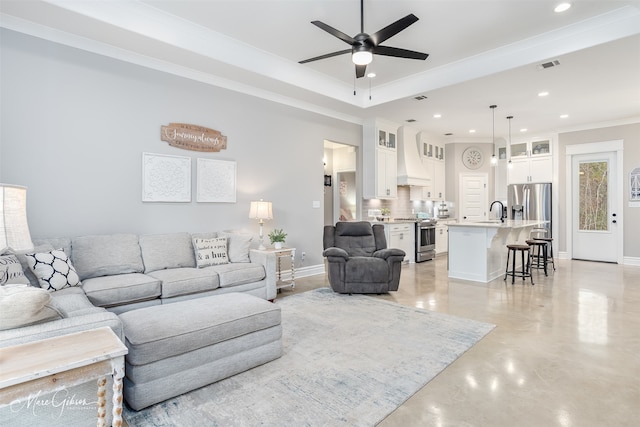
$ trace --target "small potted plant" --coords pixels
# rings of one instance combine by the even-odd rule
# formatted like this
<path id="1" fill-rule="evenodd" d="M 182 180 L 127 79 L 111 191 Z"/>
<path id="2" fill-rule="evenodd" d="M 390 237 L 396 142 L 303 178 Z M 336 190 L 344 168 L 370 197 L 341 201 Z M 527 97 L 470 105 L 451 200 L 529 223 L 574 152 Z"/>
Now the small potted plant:
<path id="1" fill-rule="evenodd" d="M 271 244 L 273 244 L 275 249 L 281 249 L 285 241 L 287 234 L 282 230 L 284 229 L 274 229 L 268 234 Z"/>

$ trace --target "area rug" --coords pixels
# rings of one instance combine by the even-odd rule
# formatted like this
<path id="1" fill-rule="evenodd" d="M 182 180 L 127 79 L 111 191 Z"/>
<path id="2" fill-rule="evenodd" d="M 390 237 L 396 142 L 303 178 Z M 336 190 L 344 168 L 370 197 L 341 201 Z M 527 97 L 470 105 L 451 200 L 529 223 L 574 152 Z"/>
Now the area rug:
<path id="1" fill-rule="evenodd" d="M 393 411 L 493 329 L 495 325 L 409 307 L 363 295 L 340 295 L 326 287 L 276 300 L 282 311 L 283 339 L 283 357 L 237 375 L 137 412 L 125 408 L 124 417 L 131 427 L 175 426 L 373 426 Z"/>

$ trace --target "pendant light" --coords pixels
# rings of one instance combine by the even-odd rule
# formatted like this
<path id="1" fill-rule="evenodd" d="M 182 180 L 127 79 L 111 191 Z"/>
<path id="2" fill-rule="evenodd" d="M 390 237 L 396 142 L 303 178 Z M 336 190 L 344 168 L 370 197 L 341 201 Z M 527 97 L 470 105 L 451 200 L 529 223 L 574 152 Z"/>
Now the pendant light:
<path id="1" fill-rule="evenodd" d="M 512 120 L 513 116 L 507 116 L 507 118 L 509 121 L 509 155 L 508 168 L 512 170 L 513 166 L 511 158 L 511 118 Z"/>
<path id="2" fill-rule="evenodd" d="M 497 158 L 495 152 L 495 109 L 498 105 L 490 105 L 490 107 L 492 111 L 492 147 L 493 153 L 491 159 L 491 165 L 496 167 L 497 163 Z"/>

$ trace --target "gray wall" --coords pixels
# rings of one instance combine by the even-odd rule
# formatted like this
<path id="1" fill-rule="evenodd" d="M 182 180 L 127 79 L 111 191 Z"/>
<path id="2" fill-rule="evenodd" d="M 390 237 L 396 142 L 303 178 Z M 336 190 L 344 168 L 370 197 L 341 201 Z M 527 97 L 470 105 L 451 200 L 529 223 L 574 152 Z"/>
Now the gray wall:
<path id="1" fill-rule="evenodd" d="M 1 30 L 1 96 L 0 181 L 28 186 L 28 217 L 32 236 L 45 237 L 127 232 L 139 234 L 230 229 L 258 230 L 257 222 L 248 218 L 249 201 L 261 198 L 273 201 L 274 219 L 265 225 L 265 234 L 274 227 L 284 228 L 288 235 L 287 244 L 307 253 L 305 265 L 322 264 L 323 188 L 323 140 L 328 139 L 361 146 L 362 126 L 334 119 L 67 47 L 7 30 Z M 145 152 L 192 157 L 192 203 L 142 203 L 141 198 L 141 156 Z M 195 198 L 195 158 L 233 160 L 237 162 L 237 203 L 196 203 Z M 160 126 L 171 122 L 192 123 L 219 130 L 228 137 L 228 149 L 218 153 L 202 153 L 174 148 L 160 140 Z M 321 208 L 312 208 L 312 201 L 320 201 Z"/>
<path id="2" fill-rule="evenodd" d="M 565 233 L 566 227 L 566 210 L 571 208 L 566 203 L 566 167 L 565 163 L 566 147 L 569 145 L 620 140 L 624 140 L 624 159 L 622 167 L 624 180 L 623 197 L 624 249 L 622 254 L 626 257 L 640 258 L 640 214 L 640 208 L 632 208 L 628 206 L 629 194 L 629 173 L 635 168 L 640 166 L 640 123 L 609 127 L 590 130 L 572 132 L 559 134 L 559 142 L 558 153 L 554 154 L 558 156 L 558 180 L 557 191 L 559 191 L 559 213 L 558 218 L 559 222 L 558 245 L 560 251 L 566 251 L 567 245 Z"/>

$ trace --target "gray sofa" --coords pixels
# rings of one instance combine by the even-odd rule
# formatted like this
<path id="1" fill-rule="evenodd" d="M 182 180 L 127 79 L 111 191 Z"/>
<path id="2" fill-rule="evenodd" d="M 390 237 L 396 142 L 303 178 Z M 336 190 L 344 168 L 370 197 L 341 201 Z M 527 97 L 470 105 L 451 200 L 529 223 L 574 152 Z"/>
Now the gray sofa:
<path id="1" fill-rule="evenodd" d="M 0 348 L 108 325 L 123 342 L 127 342 L 123 322 L 119 316 L 130 312 L 188 300 L 215 301 L 205 297 L 234 293 L 248 294 L 266 300 L 274 300 L 276 295 L 275 255 L 249 248 L 251 238 L 237 233 L 213 232 L 200 234 L 178 233 L 155 235 L 117 234 L 48 239 L 34 239 L 34 252 L 44 252 L 61 248 L 67 254 L 81 281 L 81 286 L 68 287 L 52 292 L 48 305 L 55 316 L 35 324 L 0 330 Z M 197 268 L 193 238 L 209 239 L 226 236 L 228 263 Z M 25 274 L 32 286 L 39 286 L 37 279 L 27 266 L 25 253 L 16 253 Z M 0 412 L 0 418 L 5 422 L 15 418 L 20 422 L 20 413 Z M 96 391 L 92 382 L 88 387 L 88 399 Z M 52 425 L 54 419 L 45 419 L 47 424 Z"/>

